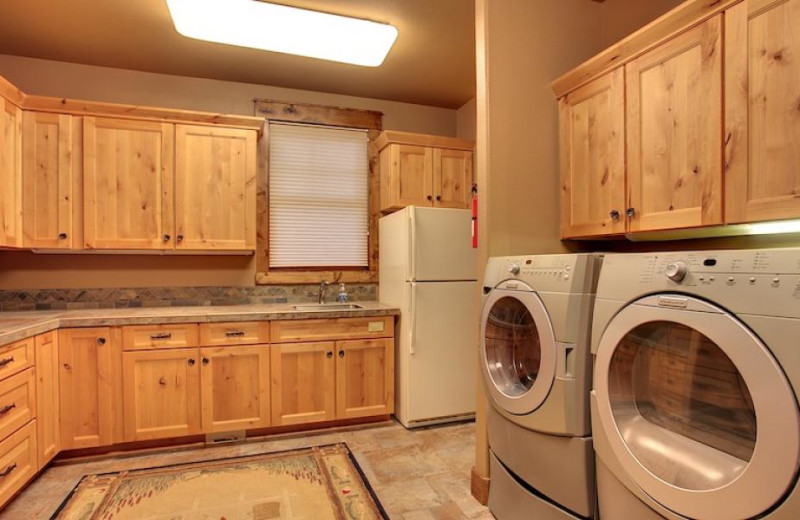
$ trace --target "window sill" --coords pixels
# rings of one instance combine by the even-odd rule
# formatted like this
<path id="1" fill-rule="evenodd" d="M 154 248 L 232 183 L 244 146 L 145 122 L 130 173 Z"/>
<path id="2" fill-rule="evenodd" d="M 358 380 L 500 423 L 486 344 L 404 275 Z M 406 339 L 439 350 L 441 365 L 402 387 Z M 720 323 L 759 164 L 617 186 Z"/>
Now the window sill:
<path id="1" fill-rule="evenodd" d="M 378 283 L 378 271 L 271 271 L 269 272 L 260 272 L 256 273 L 256 285 L 263 285 L 286 284 L 309 284 L 318 283 L 324 280 L 333 283 Z"/>

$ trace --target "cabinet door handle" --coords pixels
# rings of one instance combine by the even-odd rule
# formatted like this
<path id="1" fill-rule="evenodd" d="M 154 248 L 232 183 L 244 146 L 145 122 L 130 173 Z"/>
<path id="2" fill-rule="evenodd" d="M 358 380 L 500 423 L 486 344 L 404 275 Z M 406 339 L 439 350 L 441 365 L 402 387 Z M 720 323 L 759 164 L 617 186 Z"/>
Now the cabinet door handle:
<path id="1" fill-rule="evenodd" d="M 158 385 L 165 386 L 166 384 L 166 379 L 164 377 L 160 377 L 158 383 L 160 384 Z"/>
<path id="2" fill-rule="evenodd" d="M 442 200 L 442 196 L 441 195 L 437 195 L 436 197 L 436 201 L 440 201 L 439 202 Z"/>
<path id="3" fill-rule="evenodd" d="M 184 235 L 180 234 L 178 235 L 177 236 L 177 242 L 181 243 L 184 239 Z"/>
<path id="4" fill-rule="evenodd" d="M 339 350 L 338 354 L 340 358 L 344 358 L 345 356 L 345 351 L 343 350 Z"/>
<path id="5" fill-rule="evenodd" d="M 1 472 L 0 473 L 0 478 L 4 478 L 14 471 L 17 467 L 17 463 L 13 463 L 13 464 L 9 466 Z"/>
<path id="6" fill-rule="evenodd" d="M 1 360 L 0 361 L 0 367 L 3 367 L 13 362 L 14 361 L 14 357 L 13 356 L 9 358 L 5 358 Z"/>
<path id="7" fill-rule="evenodd" d="M 210 361 L 209 359 L 204 357 L 202 360 L 202 364 L 204 365 L 208 365 Z"/>
<path id="8" fill-rule="evenodd" d="M 16 408 L 16 404 L 14 402 L 13 404 L 7 405 L 0 409 L 0 415 L 4 415 L 11 411 L 12 409 Z"/>
<path id="9" fill-rule="evenodd" d="M 330 359 L 331 358 L 333 357 L 333 353 L 332 351 L 328 351 L 326 354 L 326 357 Z"/>
<path id="10" fill-rule="evenodd" d="M 245 332 L 240 330 L 231 330 L 225 332 L 226 337 L 241 337 L 245 336 Z"/>
<path id="11" fill-rule="evenodd" d="M 167 234 L 164 234 L 162 238 L 164 242 L 169 242 L 171 238 L 171 236 Z"/>
<path id="12" fill-rule="evenodd" d="M 69 234 L 61 232 L 63 233 L 59 233 L 58 238 L 61 240 L 66 240 L 68 237 L 68 235 Z"/>
<path id="13" fill-rule="evenodd" d="M 152 334 L 150 337 L 151 340 L 164 340 L 171 339 L 172 335 L 171 333 L 155 333 L 157 334 Z"/>
<path id="14" fill-rule="evenodd" d="M 610 218 L 614 221 L 618 221 L 620 217 L 620 215 L 619 211 L 615 209 L 610 212 Z"/>
<path id="15" fill-rule="evenodd" d="M 97 337 L 96 343 L 101 346 L 106 344 L 106 338 L 100 337 L 98 339 Z"/>
<path id="16" fill-rule="evenodd" d="M 197 360 L 189 358 L 191 359 L 188 359 L 188 365 L 190 366 L 194 366 L 196 363 L 196 361 Z"/>
<path id="17" fill-rule="evenodd" d="M 626 209 L 626 214 L 627 218 L 631 219 L 635 217 L 636 212 L 635 208 L 631 208 L 633 207 Z"/>
<path id="18" fill-rule="evenodd" d="M 430 195 L 426 195 L 428 196 L 426 197 L 428 201 L 432 201 L 433 199 L 434 198 Z"/>

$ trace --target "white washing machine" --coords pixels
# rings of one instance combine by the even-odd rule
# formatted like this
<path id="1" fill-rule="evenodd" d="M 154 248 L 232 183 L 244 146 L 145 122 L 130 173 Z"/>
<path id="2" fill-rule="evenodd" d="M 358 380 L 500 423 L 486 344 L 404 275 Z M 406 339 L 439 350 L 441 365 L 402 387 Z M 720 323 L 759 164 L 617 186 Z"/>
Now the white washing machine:
<path id="1" fill-rule="evenodd" d="M 589 394 L 591 387 L 590 333 L 592 306 L 601 256 L 589 254 L 570 254 L 495 258 L 489 259 L 484 282 L 484 298 L 481 323 L 481 359 L 483 377 L 489 402 L 488 427 L 491 481 L 488 507 L 499 520 L 559 520 L 594 517 L 596 500 L 594 478 L 594 458 L 590 433 Z"/>
<path id="2" fill-rule="evenodd" d="M 597 459 L 599 508 L 602 520 L 640 520 L 681 519 L 726 520 L 752 519 L 787 520 L 800 518 L 800 489 L 797 484 L 800 453 L 800 415 L 796 393 L 800 390 L 800 249 L 618 255 L 605 256 L 595 302 L 592 349 L 595 359 L 592 422 Z"/>

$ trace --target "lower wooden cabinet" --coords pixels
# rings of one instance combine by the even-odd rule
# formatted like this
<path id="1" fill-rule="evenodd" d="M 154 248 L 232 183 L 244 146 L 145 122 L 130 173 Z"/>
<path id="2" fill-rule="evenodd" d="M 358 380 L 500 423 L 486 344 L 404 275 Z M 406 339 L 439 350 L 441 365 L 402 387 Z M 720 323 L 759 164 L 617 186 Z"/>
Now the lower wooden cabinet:
<path id="1" fill-rule="evenodd" d="M 394 339 L 369 339 L 365 340 L 342 341 L 336 343 L 337 356 L 336 369 L 336 418 L 341 419 L 356 418 L 391 414 L 394 410 Z"/>
<path id="2" fill-rule="evenodd" d="M 127 352 L 123 353 L 122 371 L 123 394 L 124 398 L 123 411 L 124 437 L 128 441 L 175 437 L 197 434 L 201 432 L 200 409 L 200 368 L 198 348 Z"/>
<path id="3" fill-rule="evenodd" d="M 37 473 L 36 421 L 34 420 L 22 427 L 0 443 L 0 507 L 4 504 L 32 478 Z"/>
<path id="4" fill-rule="evenodd" d="M 230 347 L 200 348 L 201 372 L 202 431 L 206 433 L 233 431 L 266 427 L 271 424 L 270 411 L 270 349 L 268 345 Z"/>
<path id="5" fill-rule="evenodd" d="M 37 438 L 38 454 L 38 467 L 42 468 L 56 456 L 61 449 L 60 427 L 59 420 L 59 392 L 58 333 L 55 331 L 35 337 L 36 381 Z"/>
<path id="6" fill-rule="evenodd" d="M 60 422 L 62 449 L 88 448 L 112 444 L 114 440 L 114 416 L 115 410 L 114 395 L 115 363 L 119 355 L 118 346 L 111 341 L 111 330 L 107 328 L 88 328 L 84 329 L 66 329 L 59 332 L 58 348 L 59 352 L 59 384 Z"/>
<path id="7" fill-rule="evenodd" d="M 22 372 L 0 381 L 0 439 L 3 439 L 33 419 L 36 415 L 35 371 L 32 367 Z"/>
<path id="8" fill-rule="evenodd" d="M 271 345 L 272 395 L 272 421 L 274 426 L 288 425 L 329 421 L 335 419 L 336 414 L 335 401 L 335 342 L 314 342 L 308 343 Z"/>

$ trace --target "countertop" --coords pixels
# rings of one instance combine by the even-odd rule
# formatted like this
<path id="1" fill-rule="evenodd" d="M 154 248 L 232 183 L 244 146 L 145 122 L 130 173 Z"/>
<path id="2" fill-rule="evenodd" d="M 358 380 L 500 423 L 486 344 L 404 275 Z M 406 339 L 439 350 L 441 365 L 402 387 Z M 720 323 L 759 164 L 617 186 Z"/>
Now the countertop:
<path id="1" fill-rule="evenodd" d="M 19 340 L 60 328 L 158 324 L 177 323 L 194 323 L 307 319 L 391 316 L 400 314 L 400 309 L 376 302 L 350 302 L 363 308 L 357 309 L 296 310 L 292 307 L 304 303 L 295 303 L 260 305 L 172 307 L 46 311 L 12 312 L 0 313 L 0 346 Z"/>

